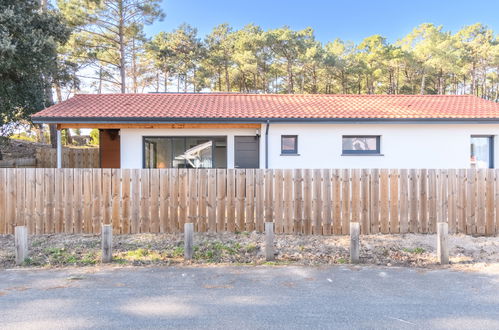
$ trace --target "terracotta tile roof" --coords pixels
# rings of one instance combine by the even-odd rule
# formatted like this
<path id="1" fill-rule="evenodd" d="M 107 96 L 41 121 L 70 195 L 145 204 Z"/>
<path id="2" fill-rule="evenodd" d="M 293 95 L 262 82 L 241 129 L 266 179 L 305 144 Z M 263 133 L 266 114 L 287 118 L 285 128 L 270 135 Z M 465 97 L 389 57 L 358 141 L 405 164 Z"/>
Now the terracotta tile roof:
<path id="1" fill-rule="evenodd" d="M 456 119 L 499 119 L 499 104 L 473 96 L 437 95 L 331 95 L 317 94 L 313 95 L 255 94 L 150 94 L 79 94 L 68 100 L 45 109 L 32 116 L 35 123 L 54 120 L 82 122 L 87 121 L 156 121 L 233 119 L 239 120 L 288 119 Z"/>

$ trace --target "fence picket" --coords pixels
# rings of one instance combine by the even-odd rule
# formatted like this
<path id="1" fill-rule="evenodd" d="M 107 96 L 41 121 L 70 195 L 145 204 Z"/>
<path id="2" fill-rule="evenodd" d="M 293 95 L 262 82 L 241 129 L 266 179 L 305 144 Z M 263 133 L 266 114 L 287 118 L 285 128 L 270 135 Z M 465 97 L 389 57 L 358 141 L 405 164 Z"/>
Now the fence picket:
<path id="1" fill-rule="evenodd" d="M 371 194 L 370 192 L 371 200 L 371 225 L 370 232 L 375 234 L 380 232 L 380 212 L 379 208 L 380 190 L 380 175 L 379 169 L 373 169 L 371 173 Z"/>
<path id="2" fill-rule="evenodd" d="M 419 212 L 419 220 L 418 218 L 419 227 L 417 232 L 424 233 L 428 233 L 428 207 L 429 203 L 428 194 L 428 173 L 426 169 L 422 169 L 420 172 L 419 179 L 420 183 L 419 188 L 419 203 L 420 207 Z"/>
<path id="3" fill-rule="evenodd" d="M 322 189 L 323 197 L 322 195 L 323 203 L 323 235 L 332 235 L 332 194 L 331 171 L 328 169 L 323 169 L 322 171 L 323 185 Z M 292 198 L 292 189 L 289 193 L 290 197 L 288 198 Z M 285 193 L 288 194 L 287 190 Z"/>
<path id="4" fill-rule="evenodd" d="M 227 202 L 226 207 L 226 217 L 227 215 L 226 223 L 226 231 L 230 232 L 234 232 L 236 227 L 235 218 L 236 214 L 236 199 L 235 170 L 233 169 L 227 169 L 226 180 L 226 196 Z"/>
<path id="5" fill-rule="evenodd" d="M 113 233 L 118 234 L 121 232 L 120 218 L 121 210 L 121 205 L 120 200 L 122 183 L 121 182 L 121 172 L 117 169 L 112 169 L 111 174 L 111 185 L 112 183 L 111 192 L 111 197 L 112 207 L 111 216 L 111 220 L 113 231 Z"/>
<path id="6" fill-rule="evenodd" d="M 479 235 L 485 235 L 485 222 L 486 212 L 485 205 L 486 183 L 486 169 L 480 168 L 477 172 L 477 202 L 476 225 L 476 233 Z"/>
<path id="7" fill-rule="evenodd" d="M 341 234 L 341 181 L 340 170 L 334 169 L 332 176 L 332 194 L 333 222 L 332 229 L 333 227 L 333 234 L 337 235 Z"/>
<path id="8" fill-rule="evenodd" d="M 369 197 L 370 189 L 370 171 L 364 168 L 361 173 L 361 216 L 360 220 L 362 225 L 360 225 L 362 234 L 368 234 L 370 231 L 370 201 Z"/>
<path id="9" fill-rule="evenodd" d="M 323 203 L 322 196 L 322 176 L 321 170 L 315 168 L 313 175 L 313 201 L 312 205 L 313 209 L 312 233 L 316 235 L 322 235 L 322 223 L 323 219 L 322 210 Z"/>
<path id="10" fill-rule="evenodd" d="M 92 172 L 91 168 L 82 170 L 83 174 L 83 225 L 85 233 L 93 233 L 93 207 L 94 207 L 92 198 L 93 194 L 92 191 L 93 189 Z M 57 169 L 61 184 L 59 189 L 61 194 L 61 198 L 60 200 L 61 206 L 64 201 L 65 196 L 62 187 L 63 187 L 64 173 L 65 169 Z M 61 214 L 61 230 L 62 228 L 62 219 L 63 214 Z"/>
<path id="11" fill-rule="evenodd" d="M 399 172 L 399 202 L 400 206 L 399 217 L 399 229 L 400 233 L 407 233 L 409 230 L 409 200 L 408 196 L 409 190 L 409 172 L 405 169 L 401 169 Z"/>
<path id="12" fill-rule="evenodd" d="M 350 177 L 350 172 L 347 168 L 342 171 L 341 182 L 342 191 L 341 194 L 341 234 L 349 234 L 351 209 L 350 200 L 351 200 L 350 189 L 351 182 Z"/>
<path id="13" fill-rule="evenodd" d="M 387 169 L 381 169 L 380 172 L 380 229 L 381 233 L 386 234 L 390 232 L 389 219 L 389 173 Z"/>
<path id="14" fill-rule="evenodd" d="M 272 199 L 273 200 L 274 220 L 274 229 L 275 233 L 282 233 L 284 229 L 283 218 L 283 197 L 284 199 L 283 190 L 283 171 L 280 169 L 276 169 L 274 176 L 274 195 Z"/>
<path id="15" fill-rule="evenodd" d="M 130 229 L 130 233 L 134 234 L 140 232 L 141 202 L 140 180 L 141 170 L 139 169 L 132 169 L 131 172 L 131 186 L 132 190 L 131 197 L 131 214 Z"/>
<path id="16" fill-rule="evenodd" d="M 253 231 L 255 228 L 255 169 L 246 169 L 246 185 L 245 208 L 245 212 L 246 216 L 245 221 L 245 230 L 249 231 Z"/>
<path id="17" fill-rule="evenodd" d="M 162 233 L 167 233 L 172 232 L 170 225 L 169 216 L 169 196 L 170 192 L 169 187 L 169 170 L 165 169 L 159 169 L 159 184 L 160 194 L 159 198 L 160 202 L 159 211 L 160 215 L 159 216 L 159 231 Z"/>
<path id="18" fill-rule="evenodd" d="M 494 205 L 495 191 L 494 193 L 495 183 L 495 171 L 492 169 L 487 169 L 486 180 L 486 209 L 485 230 L 485 235 L 491 235 L 495 233 L 494 226 L 494 213 L 495 209 Z"/>
<path id="19" fill-rule="evenodd" d="M 226 230 L 226 197 L 227 193 L 226 188 L 226 171 L 222 169 L 217 170 L 217 201 L 216 206 L 217 204 L 216 215 L 216 224 L 217 232 L 222 232 Z"/>
<path id="20" fill-rule="evenodd" d="M 302 225 L 304 234 L 311 234 L 312 214 L 312 169 L 305 169 L 303 179 L 304 177 L 303 184 L 303 198 L 304 202 L 303 211 L 304 209 L 303 223 Z"/>
<path id="21" fill-rule="evenodd" d="M 395 169 L 391 169 L 389 176 L 390 184 L 389 190 L 390 188 L 389 195 L 390 195 L 389 200 L 389 232 L 393 234 L 400 232 L 400 227 L 399 200 L 400 202 L 399 186 L 400 180 L 399 171 Z"/>
<path id="22" fill-rule="evenodd" d="M 208 174 L 207 169 L 200 169 L 198 175 L 198 200 L 197 198 L 198 205 L 198 209 L 197 228 L 194 228 L 199 232 L 205 232 L 207 229 L 207 190 Z"/>
<path id="23" fill-rule="evenodd" d="M 102 224 L 113 223 L 114 233 L 163 232 L 167 233 L 182 230 L 184 222 L 193 222 L 197 231 L 225 232 L 263 230 L 264 221 L 274 221 L 276 233 L 332 234 L 347 234 L 352 221 L 361 223 L 362 234 L 379 233 L 433 232 L 438 221 L 448 221 L 450 233 L 464 233 L 490 236 L 497 234 L 499 218 L 499 179 L 497 170 L 481 169 L 453 170 L 341 169 L 289 169 L 283 170 L 235 169 L 71 169 L 34 168 L 30 169 L 0 169 L 0 216 L 0 234 L 11 233 L 15 225 L 26 225 L 31 233 L 99 233 Z"/>
<path id="24" fill-rule="evenodd" d="M 217 209 L 217 201 L 216 197 L 217 187 L 216 174 L 216 170 L 212 169 L 208 169 L 208 187 L 207 189 L 208 193 L 207 202 L 208 224 L 208 232 L 216 232 L 217 227 L 216 222 L 217 224 L 217 219 L 216 215 Z"/>
<path id="25" fill-rule="evenodd" d="M 121 224 L 121 233 L 126 234 L 130 233 L 131 217 L 131 173 L 130 169 L 122 169 L 121 172 L 121 197 L 122 201 L 121 218 L 122 219 Z"/>
<path id="26" fill-rule="evenodd" d="M 246 173 L 244 169 L 237 169 L 236 172 L 236 207 L 235 205 L 236 211 L 237 220 L 236 227 L 237 231 L 241 232 L 245 230 L 245 217 L 246 219 L 245 206 L 246 202 L 245 201 Z"/>
<path id="27" fill-rule="evenodd" d="M 150 232 L 155 233 L 160 232 L 160 183 L 159 171 L 161 170 L 155 169 L 151 169 L 150 172 L 150 222 Z"/>
<path id="28" fill-rule="evenodd" d="M 79 233 L 83 231 L 83 209 L 82 204 L 83 200 L 82 195 L 83 197 L 82 188 L 82 171 L 79 169 L 73 169 L 73 194 L 74 198 L 73 209 L 74 222 L 73 226 L 74 226 L 73 230 L 75 233 Z"/>

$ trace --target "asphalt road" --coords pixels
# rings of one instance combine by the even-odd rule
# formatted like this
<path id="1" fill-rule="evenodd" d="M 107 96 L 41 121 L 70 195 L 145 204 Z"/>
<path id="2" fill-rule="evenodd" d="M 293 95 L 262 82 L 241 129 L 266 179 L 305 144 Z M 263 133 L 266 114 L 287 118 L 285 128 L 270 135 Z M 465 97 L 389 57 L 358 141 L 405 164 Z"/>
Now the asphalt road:
<path id="1" fill-rule="evenodd" d="M 69 328 L 189 328 L 236 329 L 373 328 L 421 329 L 428 328 L 499 329 L 499 275 L 443 270 L 422 271 L 413 269 L 339 266 L 326 268 L 280 267 L 195 267 L 70 269 L 58 270 L 12 270 L 0 271 L 0 329 Z"/>

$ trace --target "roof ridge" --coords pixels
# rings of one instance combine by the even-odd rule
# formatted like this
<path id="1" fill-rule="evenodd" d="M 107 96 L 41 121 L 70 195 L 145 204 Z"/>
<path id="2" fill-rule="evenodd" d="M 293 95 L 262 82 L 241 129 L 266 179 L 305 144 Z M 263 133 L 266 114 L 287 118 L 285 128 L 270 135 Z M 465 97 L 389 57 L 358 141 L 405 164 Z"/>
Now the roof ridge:
<path id="1" fill-rule="evenodd" d="M 373 97 L 371 98 L 380 97 L 426 97 L 430 98 L 437 97 L 451 97 L 455 98 L 466 97 L 481 98 L 471 94 L 311 94 L 301 93 L 289 94 L 267 93 L 260 94 L 250 93 L 223 92 L 203 93 L 186 93 L 176 92 L 158 93 L 152 92 L 150 93 L 104 93 L 100 94 L 92 93 L 77 93 L 73 96 L 147 96 L 183 95 L 186 96 L 266 96 L 289 97 L 354 97 L 352 98 L 361 97 Z"/>

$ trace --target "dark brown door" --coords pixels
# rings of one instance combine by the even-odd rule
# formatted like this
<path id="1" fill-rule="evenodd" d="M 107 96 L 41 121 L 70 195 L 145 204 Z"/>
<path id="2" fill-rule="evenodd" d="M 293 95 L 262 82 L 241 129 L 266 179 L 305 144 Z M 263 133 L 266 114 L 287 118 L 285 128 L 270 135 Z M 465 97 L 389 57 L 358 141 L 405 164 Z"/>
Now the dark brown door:
<path id="1" fill-rule="evenodd" d="M 235 136 L 235 168 L 259 168 L 259 137 L 255 136 Z"/>
<path id="2" fill-rule="evenodd" d="M 100 129 L 99 132 L 100 163 L 101 168 L 120 168 L 120 129 Z"/>

